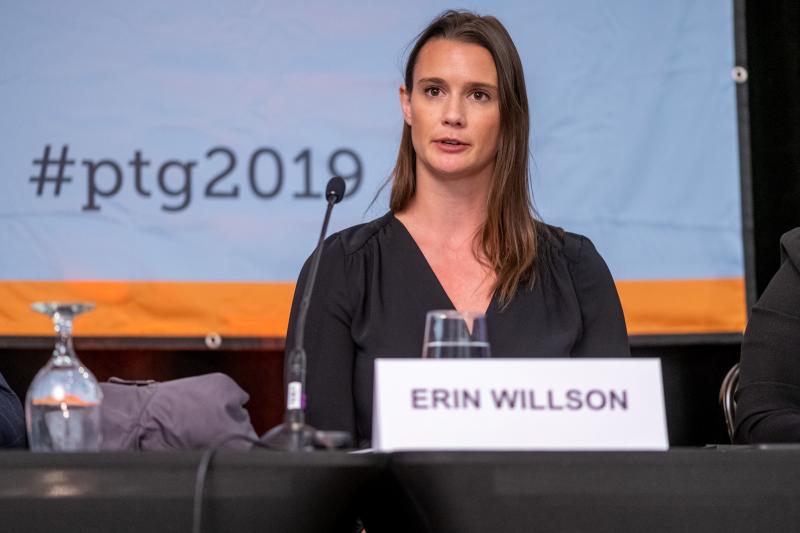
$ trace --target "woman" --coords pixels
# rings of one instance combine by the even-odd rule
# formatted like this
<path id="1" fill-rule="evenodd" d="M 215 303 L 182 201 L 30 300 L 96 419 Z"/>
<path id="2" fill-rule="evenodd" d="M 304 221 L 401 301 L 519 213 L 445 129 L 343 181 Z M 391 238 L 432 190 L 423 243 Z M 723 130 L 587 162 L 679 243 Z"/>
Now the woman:
<path id="1" fill-rule="evenodd" d="M 352 431 L 359 443 L 370 441 L 374 360 L 378 357 L 406 357 L 420 354 L 427 310 L 454 309 L 486 312 L 492 354 L 503 357 L 568 356 L 621 356 L 629 353 L 625 323 L 616 291 L 607 267 L 588 239 L 549 227 L 535 218 L 529 195 L 528 159 L 529 115 L 521 61 L 508 33 L 496 18 L 449 10 L 436 19 L 419 35 L 410 54 L 399 96 L 405 124 L 397 161 L 392 177 L 390 212 L 378 219 L 340 232 L 327 239 L 314 295 L 307 319 L 307 421 L 318 428 Z M 300 273 L 289 325 L 287 352 L 293 348 L 295 319 L 309 264 Z"/>
<path id="2" fill-rule="evenodd" d="M 781 236 L 781 254 L 783 263 L 753 308 L 742 343 L 739 387 L 736 394 L 736 441 L 743 444 L 750 443 L 800 442 L 800 345 L 800 227 Z"/>

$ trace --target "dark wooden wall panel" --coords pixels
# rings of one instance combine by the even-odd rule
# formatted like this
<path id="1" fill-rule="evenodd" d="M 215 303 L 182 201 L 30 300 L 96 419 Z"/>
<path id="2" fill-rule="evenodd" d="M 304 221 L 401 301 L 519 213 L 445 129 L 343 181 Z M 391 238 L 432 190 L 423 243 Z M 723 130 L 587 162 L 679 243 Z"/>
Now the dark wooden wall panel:
<path id="1" fill-rule="evenodd" d="M 92 349 L 82 348 L 79 338 L 76 344 L 76 350 L 84 364 L 91 370 L 100 381 L 106 381 L 112 376 L 128 379 L 151 379 L 163 381 L 215 372 L 225 373 L 235 380 L 250 396 L 250 402 L 246 405 L 257 433 L 261 434 L 281 421 L 283 412 L 283 395 L 282 388 L 283 350 L 160 350 Z M 45 364 L 52 350 L 45 348 L 31 348 L 21 349 L 7 348 L 0 350 L 0 371 L 23 401 L 25 392 L 36 373 Z"/>
<path id="2" fill-rule="evenodd" d="M 82 348 L 79 338 L 75 348 L 83 361 L 102 382 L 112 376 L 130 379 L 155 379 L 161 381 L 213 372 L 222 372 L 232 377 L 251 397 L 247 405 L 254 427 L 259 435 L 281 421 L 283 410 L 282 374 L 283 364 L 283 350 L 274 349 L 191 350 Z M 660 357 L 662 364 L 670 444 L 674 446 L 699 446 L 727 441 L 721 409 L 716 401 L 719 388 L 726 371 L 739 359 L 739 343 L 670 345 L 648 346 L 640 342 L 632 349 L 634 357 Z M 38 369 L 45 363 L 50 352 L 46 347 L 24 349 L 0 348 L 0 370 L 21 399 Z"/>

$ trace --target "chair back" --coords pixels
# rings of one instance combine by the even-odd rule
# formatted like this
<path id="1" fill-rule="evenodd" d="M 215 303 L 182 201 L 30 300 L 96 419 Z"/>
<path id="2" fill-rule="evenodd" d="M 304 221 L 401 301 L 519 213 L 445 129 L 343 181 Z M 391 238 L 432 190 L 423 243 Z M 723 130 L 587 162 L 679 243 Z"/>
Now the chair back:
<path id="1" fill-rule="evenodd" d="M 723 411 L 726 427 L 731 443 L 734 443 L 735 421 L 735 414 L 736 408 L 735 393 L 738 387 L 740 370 L 740 364 L 736 363 L 727 373 L 724 378 L 721 385 L 719 395 L 719 400 Z"/>

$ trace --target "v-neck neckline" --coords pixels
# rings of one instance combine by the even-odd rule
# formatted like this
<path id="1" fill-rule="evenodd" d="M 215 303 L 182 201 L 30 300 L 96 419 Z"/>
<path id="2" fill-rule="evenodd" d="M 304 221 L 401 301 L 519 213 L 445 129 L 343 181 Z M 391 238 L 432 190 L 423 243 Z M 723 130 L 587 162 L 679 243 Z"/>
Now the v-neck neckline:
<path id="1" fill-rule="evenodd" d="M 389 211 L 392 220 L 400 229 L 400 231 L 407 240 L 410 248 L 414 251 L 418 261 L 426 272 L 433 285 L 437 287 L 441 297 L 446 301 L 450 309 L 453 309 L 462 312 L 473 310 L 461 310 L 457 309 L 426 257 L 406 226 L 395 216 L 394 212 Z M 496 295 L 496 291 L 493 291 L 486 309 L 481 311 L 488 318 L 495 305 Z"/>

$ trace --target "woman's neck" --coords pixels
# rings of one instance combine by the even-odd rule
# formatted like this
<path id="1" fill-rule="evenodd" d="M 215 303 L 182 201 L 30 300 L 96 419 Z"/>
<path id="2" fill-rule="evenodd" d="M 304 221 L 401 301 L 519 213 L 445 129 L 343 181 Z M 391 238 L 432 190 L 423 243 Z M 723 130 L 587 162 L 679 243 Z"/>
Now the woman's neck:
<path id="1" fill-rule="evenodd" d="M 431 178 L 422 173 L 418 173 L 414 197 L 406 208 L 401 212 L 396 214 L 397 218 L 406 225 L 414 237 L 437 241 L 443 246 L 452 247 L 463 245 L 471 237 L 475 237 L 486 219 L 488 188 L 488 179 L 482 177 L 453 179 L 452 180 Z"/>

